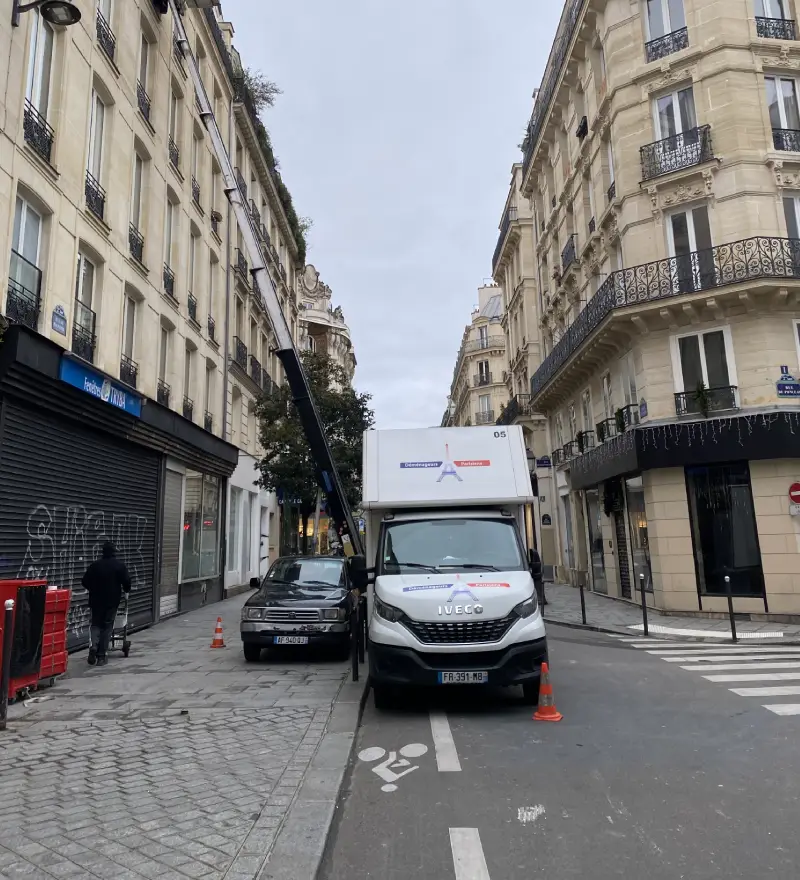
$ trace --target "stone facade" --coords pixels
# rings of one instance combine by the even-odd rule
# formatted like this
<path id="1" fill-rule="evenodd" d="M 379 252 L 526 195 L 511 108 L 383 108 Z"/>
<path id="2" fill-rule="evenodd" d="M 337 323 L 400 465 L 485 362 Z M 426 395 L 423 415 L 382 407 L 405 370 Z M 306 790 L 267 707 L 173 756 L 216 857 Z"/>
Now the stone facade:
<path id="1" fill-rule="evenodd" d="M 345 369 L 351 382 L 355 372 L 356 360 L 349 329 L 345 321 L 341 307 L 332 305 L 332 292 L 329 286 L 321 282 L 319 273 L 313 265 L 309 264 L 302 273 L 298 273 L 297 292 L 299 308 L 300 347 L 304 350 L 310 350 L 326 354 L 332 358 L 334 362 Z"/>

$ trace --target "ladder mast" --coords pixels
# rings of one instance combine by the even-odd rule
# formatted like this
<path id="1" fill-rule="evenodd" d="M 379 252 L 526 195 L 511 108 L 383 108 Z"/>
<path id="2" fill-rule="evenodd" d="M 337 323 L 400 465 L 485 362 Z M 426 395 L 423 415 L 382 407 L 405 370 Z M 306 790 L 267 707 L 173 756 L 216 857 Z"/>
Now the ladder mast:
<path id="1" fill-rule="evenodd" d="M 212 148 L 220 166 L 224 184 L 224 190 L 236 218 L 251 265 L 251 272 L 256 289 L 255 293 L 261 300 L 267 314 L 277 342 L 276 353 L 284 368 L 294 404 L 297 408 L 316 468 L 317 480 L 328 501 L 328 511 L 337 526 L 348 536 L 354 553 L 363 554 L 361 540 L 316 407 L 305 371 L 280 304 L 280 299 L 267 269 L 250 213 L 245 205 L 229 156 L 224 144 L 175 0 L 168 0 L 174 22 L 176 40 L 187 63 L 202 121 L 209 135 Z"/>

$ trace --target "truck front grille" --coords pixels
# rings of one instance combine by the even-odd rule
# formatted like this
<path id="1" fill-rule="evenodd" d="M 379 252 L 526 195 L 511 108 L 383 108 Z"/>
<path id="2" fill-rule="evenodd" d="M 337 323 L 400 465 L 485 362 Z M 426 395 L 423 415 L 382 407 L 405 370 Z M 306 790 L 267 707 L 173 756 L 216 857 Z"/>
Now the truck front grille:
<path id="1" fill-rule="evenodd" d="M 296 610 L 284 609 L 266 609 L 264 616 L 265 621 L 280 623 L 307 623 L 318 622 L 320 619 L 319 611 L 315 609 Z"/>
<path id="2" fill-rule="evenodd" d="M 409 619 L 404 620 L 403 624 L 424 644 L 456 644 L 489 643 L 501 640 L 506 633 L 518 618 L 512 613 L 501 619 L 473 620 L 458 622 L 439 622 L 417 621 Z"/>

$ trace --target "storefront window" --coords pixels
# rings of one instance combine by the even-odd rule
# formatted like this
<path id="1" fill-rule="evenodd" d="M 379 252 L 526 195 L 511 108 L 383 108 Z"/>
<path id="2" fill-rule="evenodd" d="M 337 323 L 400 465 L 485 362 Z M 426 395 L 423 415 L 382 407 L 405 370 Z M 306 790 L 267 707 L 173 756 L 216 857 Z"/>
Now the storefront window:
<path id="1" fill-rule="evenodd" d="M 230 501 L 229 524 L 227 555 L 229 572 L 238 570 L 239 558 L 237 553 L 239 528 L 239 518 L 240 514 L 242 490 L 235 487 L 231 487 L 230 492 Z"/>
<path id="2" fill-rule="evenodd" d="M 586 494 L 588 532 L 589 538 L 589 550 L 592 578 L 592 589 L 597 592 L 607 594 L 607 584 L 605 568 L 600 499 L 598 490 L 588 490 Z"/>
<path id="3" fill-rule="evenodd" d="M 218 529 L 220 502 L 219 479 L 187 469 L 185 479 L 185 492 L 181 581 L 187 581 L 204 577 L 213 577 L 219 573 L 219 546 Z"/>
<path id="4" fill-rule="evenodd" d="M 628 514 L 631 538 L 631 548 L 634 570 L 634 588 L 638 591 L 641 587 L 642 575 L 644 575 L 645 590 L 649 592 L 653 590 L 652 576 L 650 563 L 647 522 L 642 477 L 637 477 L 626 480 Z"/>
<path id="5" fill-rule="evenodd" d="M 698 584 L 700 593 L 717 595 L 726 593 L 725 576 L 730 576 L 732 593 L 744 596 L 764 596 L 764 580 L 757 534 L 748 463 L 741 463 L 703 467 L 686 468 L 687 489 Z"/>

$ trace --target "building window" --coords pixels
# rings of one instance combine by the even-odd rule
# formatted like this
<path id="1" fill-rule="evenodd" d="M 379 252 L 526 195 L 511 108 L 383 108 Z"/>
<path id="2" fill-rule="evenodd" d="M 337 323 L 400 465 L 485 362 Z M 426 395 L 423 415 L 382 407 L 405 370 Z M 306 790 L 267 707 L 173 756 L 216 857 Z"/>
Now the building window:
<path id="1" fill-rule="evenodd" d="M 591 393 L 587 387 L 581 395 L 581 410 L 583 422 L 583 430 L 588 432 L 594 429 L 592 418 Z"/>
<path id="2" fill-rule="evenodd" d="M 124 298 L 123 329 L 123 342 L 122 353 L 129 359 L 134 359 L 135 344 L 136 310 L 137 305 L 135 300 L 131 296 L 126 294 Z"/>
<path id="3" fill-rule="evenodd" d="M 39 10 L 32 10 L 33 20 L 31 26 L 31 38 L 29 46 L 28 75 L 26 90 L 26 97 L 30 105 L 44 118 L 48 117 L 53 62 L 54 36 L 54 31 L 52 27 L 42 16 Z"/>
<path id="4" fill-rule="evenodd" d="M 697 207 L 674 213 L 668 217 L 667 228 L 669 252 L 674 261 L 673 282 L 676 293 L 686 293 L 706 290 L 716 285 L 716 265 L 712 248 L 712 242 L 707 207 L 702 205 Z"/>
<path id="5" fill-rule="evenodd" d="M 562 413 L 558 412 L 555 421 L 556 445 L 559 450 L 564 447 L 564 441 L 563 418 Z"/>
<path id="6" fill-rule="evenodd" d="M 725 576 L 729 576 L 732 593 L 743 596 L 763 596 L 765 587 L 758 541 L 748 462 L 685 468 L 690 520 L 699 594 L 724 595 L 726 591 Z"/>
<path id="7" fill-rule="evenodd" d="M 608 201 L 610 202 L 614 200 L 616 196 L 616 185 L 614 159 L 612 142 L 610 138 L 606 141 L 607 149 L 607 157 L 609 180 L 609 187 L 607 193 Z"/>
<path id="8" fill-rule="evenodd" d="M 642 476 L 625 479 L 627 507 L 631 540 L 631 552 L 633 563 L 634 584 L 638 589 L 643 582 L 646 591 L 653 592 L 653 585 L 650 561 L 647 517 Z"/>
<path id="9" fill-rule="evenodd" d="M 604 414 L 606 419 L 614 418 L 615 413 L 610 372 L 603 375 L 602 383 Z"/>
<path id="10" fill-rule="evenodd" d="M 626 405 L 638 405 L 638 398 L 634 357 L 632 351 L 620 360 L 622 393 Z"/>
<path id="11" fill-rule="evenodd" d="M 729 327 L 672 337 L 672 357 L 678 415 L 706 413 L 712 410 L 735 409 L 737 404 L 736 391 L 737 384 L 733 354 L 733 346 Z"/>
<path id="12" fill-rule="evenodd" d="M 756 28 L 758 37 L 785 40 L 797 40 L 797 34 L 794 20 L 787 16 L 787 0 L 756 0 Z"/>
<path id="13" fill-rule="evenodd" d="M 75 304 L 75 313 L 73 325 L 73 351 L 80 357 L 93 363 L 96 340 L 96 293 L 95 289 L 97 276 L 96 266 L 85 254 L 81 253 L 78 259 Z"/>
<path id="14" fill-rule="evenodd" d="M 795 79 L 787 77 L 766 77 L 765 81 L 771 126 L 773 130 L 773 142 L 775 149 L 783 151 L 800 151 L 800 110 L 798 106 L 797 84 Z"/>
<path id="15" fill-rule="evenodd" d="M 213 365 L 206 365 L 205 373 L 204 400 L 204 407 L 206 423 L 208 425 L 209 420 L 213 420 L 213 404 L 214 382 L 214 376 L 215 370 Z M 211 430 L 211 427 L 206 427 L 206 430 Z"/>
<path id="16" fill-rule="evenodd" d="M 162 382 L 166 382 L 168 374 L 168 364 L 170 344 L 170 330 L 162 324 L 160 330 L 159 362 L 158 369 L 158 379 Z"/>
<path id="17" fill-rule="evenodd" d="M 651 62 L 659 59 L 688 47 L 688 38 L 683 0 L 645 0 L 646 6 L 646 61 Z"/>
<path id="18" fill-rule="evenodd" d="M 220 481 L 218 477 L 187 470 L 185 480 L 185 494 L 181 578 L 183 582 L 203 578 L 216 577 L 220 572 Z"/>
<path id="19" fill-rule="evenodd" d="M 174 90 L 170 94 L 169 117 L 169 139 L 168 144 L 169 158 L 172 165 L 177 169 L 180 163 L 179 139 L 180 105 L 180 97 Z"/>
<path id="20" fill-rule="evenodd" d="M 41 284 L 42 273 L 38 266 L 43 221 L 41 215 L 23 198 L 16 196 L 15 210 L 5 315 L 16 322 L 37 330 L 40 308 Z"/>
<path id="21" fill-rule="evenodd" d="M 487 348 L 489 343 L 488 328 L 487 326 L 480 326 L 478 333 L 480 348 Z"/>
<path id="22" fill-rule="evenodd" d="M 131 222 L 135 229 L 141 230 L 142 226 L 142 198 L 145 170 L 144 172 L 145 160 L 137 153 L 135 153 L 131 204 Z"/>
<path id="23" fill-rule="evenodd" d="M 490 380 L 489 363 L 488 361 L 480 361 L 478 364 L 478 381 L 480 385 L 484 385 L 489 384 Z"/>
<path id="24" fill-rule="evenodd" d="M 176 206 L 173 202 L 168 200 L 166 209 L 165 228 L 164 257 L 166 265 L 170 267 L 173 265 L 173 246 L 177 229 L 177 211 Z"/>
<path id="25" fill-rule="evenodd" d="M 103 144 L 105 125 L 106 108 L 104 103 L 97 92 L 93 90 L 92 96 L 88 165 L 88 171 L 92 174 L 96 181 L 100 182 L 102 174 Z"/>

